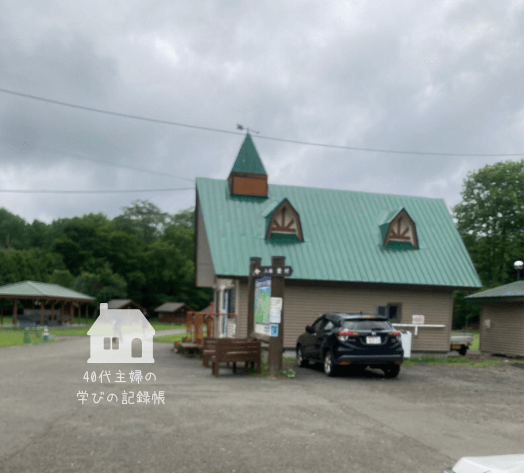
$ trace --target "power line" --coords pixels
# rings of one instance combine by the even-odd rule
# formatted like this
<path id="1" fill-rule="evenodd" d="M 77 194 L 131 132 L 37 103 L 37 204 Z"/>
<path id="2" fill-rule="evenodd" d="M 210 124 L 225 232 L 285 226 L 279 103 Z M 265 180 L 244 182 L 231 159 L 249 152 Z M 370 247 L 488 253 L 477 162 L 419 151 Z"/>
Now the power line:
<path id="1" fill-rule="evenodd" d="M 100 164 L 128 169 L 151 174 L 160 175 L 165 177 L 169 177 L 177 179 L 186 180 L 191 182 L 195 182 L 195 179 L 177 176 L 163 172 L 159 171 L 150 170 L 122 164 L 112 162 L 85 156 L 83 153 L 81 153 L 70 151 L 62 151 L 49 147 L 41 146 L 42 149 L 63 155 L 67 155 L 74 158 L 79 159 L 96 162 Z"/>
<path id="2" fill-rule="evenodd" d="M 157 119 L 134 115 L 121 113 L 54 100 L 1 88 L 0 92 L 3 93 L 57 105 L 88 111 L 114 116 L 174 126 L 178 126 L 202 130 L 238 135 L 245 135 L 243 133 L 222 129 L 192 125 L 183 123 Z M 347 150 L 384 153 L 395 154 L 459 157 L 511 157 L 524 156 L 524 153 L 499 153 L 495 154 L 479 153 L 448 153 L 426 152 L 369 148 L 355 147 L 308 142 L 265 136 L 257 134 L 257 138 L 304 145 Z"/>
<path id="3" fill-rule="evenodd" d="M 0 193 L 38 193 L 61 194 L 95 194 L 118 193 L 152 192 L 168 192 L 175 191 L 194 190 L 196 187 L 189 187 L 185 188 L 178 188 L 156 189 L 144 189 L 122 190 L 24 190 L 4 189 L 0 189 Z"/>
<path id="4" fill-rule="evenodd" d="M 240 135 L 244 134 L 227 130 L 199 126 L 186 124 L 170 121 L 151 118 L 135 115 L 127 114 L 79 105 L 45 98 L 28 94 L 24 94 L 6 89 L 0 88 L 0 92 L 44 102 L 67 107 L 109 115 L 162 124 L 185 127 L 204 130 Z"/>

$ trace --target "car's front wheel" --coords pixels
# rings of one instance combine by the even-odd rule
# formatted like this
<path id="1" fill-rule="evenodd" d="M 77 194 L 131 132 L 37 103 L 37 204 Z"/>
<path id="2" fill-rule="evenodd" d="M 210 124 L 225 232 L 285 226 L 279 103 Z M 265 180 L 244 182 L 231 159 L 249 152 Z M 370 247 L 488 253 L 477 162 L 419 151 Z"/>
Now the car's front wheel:
<path id="1" fill-rule="evenodd" d="M 308 361 L 304 356 L 303 349 L 302 347 L 298 346 L 296 352 L 296 357 L 298 366 L 303 367 L 304 367 L 308 366 L 309 362 Z"/>
<path id="2" fill-rule="evenodd" d="M 331 377 L 335 376 L 336 372 L 336 366 L 334 362 L 333 357 L 330 351 L 328 349 L 324 355 L 324 362 L 323 364 L 324 368 L 324 372 L 327 376 Z"/>
<path id="3" fill-rule="evenodd" d="M 400 371 L 400 366 L 398 365 L 391 365 L 384 369 L 384 373 L 386 378 L 393 378 L 397 377 Z"/>

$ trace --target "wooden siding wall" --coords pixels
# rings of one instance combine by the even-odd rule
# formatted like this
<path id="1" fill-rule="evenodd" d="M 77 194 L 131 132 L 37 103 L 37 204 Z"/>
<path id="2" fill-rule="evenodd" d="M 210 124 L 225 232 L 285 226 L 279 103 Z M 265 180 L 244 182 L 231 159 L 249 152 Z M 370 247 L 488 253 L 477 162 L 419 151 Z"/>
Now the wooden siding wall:
<path id="1" fill-rule="evenodd" d="M 515 356 L 524 356 L 524 303 L 520 302 L 485 302 L 482 306 L 480 322 L 480 352 L 501 354 Z M 485 320 L 490 320 L 490 329 L 485 326 Z"/>
<path id="2" fill-rule="evenodd" d="M 158 321 L 162 323 L 185 324 L 187 320 L 187 316 L 186 316 L 185 312 L 178 312 L 174 314 L 171 312 L 159 312 Z"/>
<path id="3" fill-rule="evenodd" d="M 287 349 L 295 347 L 298 336 L 305 331 L 305 326 L 311 324 L 320 315 L 327 312 L 353 312 L 376 313 L 376 306 L 391 303 L 402 303 L 401 318 L 397 323 L 412 324 L 412 315 L 425 315 L 425 325 L 445 325 L 445 328 L 419 328 L 417 337 L 412 336 L 412 351 L 424 351 L 449 352 L 452 323 L 453 295 L 452 289 L 423 287 L 419 288 L 386 288 L 382 285 L 361 285 L 344 284 L 323 285 L 309 282 L 305 285 L 298 285 L 294 282 L 286 282 L 284 345 Z M 247 334 L 247 283 L 241 280 L 239 289 L 238 324 L 237 337 L 244 338 Z M 401 327 L 414 333 L 412 328 Z"/>
<path id="4" fill-rule="evenodd" d="M 196 280 L 196 287 L 213 287 L 215 279 L 215 274 L 210 249 L 203 218 L 203 214 L 199 203 L 198 206 L 197 230 L 196 246 L 197 255 Z"/>

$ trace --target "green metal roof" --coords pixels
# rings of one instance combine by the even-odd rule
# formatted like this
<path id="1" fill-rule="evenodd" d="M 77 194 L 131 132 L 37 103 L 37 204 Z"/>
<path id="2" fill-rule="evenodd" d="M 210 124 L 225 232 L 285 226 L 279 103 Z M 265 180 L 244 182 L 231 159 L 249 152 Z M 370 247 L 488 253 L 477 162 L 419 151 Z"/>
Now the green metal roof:
<path id="1" fill-rule="evenodd" d="M 90 302 L 96 300 L 89 296 L 56 284 L 31 281 L 30 280 L 5 285 L 0 287 L 0 296 L 25 297 L 44 297 L 60 299 L 67 299 Z"/>
<path id="2" fill-rule="evenodd" d="M 464 297 L 470 300 L 470 302 L 481 302 L 485 300 L 524 300 L 524 280 L 522 281 L 518 281 L 480 292 Z"/>
<path id="3" fill-rule="evenodd" d="M 272 256 L 286 256 L 286 264 L 293 267 L 293 279 L 412 284 L 474 288 L 481 288 L 481 283 L 465 247 L 443 200 L 416 197 L 277 185 L 269 185 L 269 198 L 230 196 L 227 181 L 198 178 L 196 185 L 210 247 L 215 273 L 222 276 L 248 276 L 249 257 L 262 257 L 262 265 L 270 265 Z M 265 240 L 268 210 L 273 208 L 284 199 L 288 199 L 300 216 L 304 242 L 291 242 L 285 239 Z M 419 249 L 407 248 L 403 245 L 383 246 L 380 226 L 392 213 L 404 207 L 416 225 Z"/>
<path id="4" fill-rule="evenodd" d="M 256 149 L 250 134 L 246 134 L 245 138 L 232 169 L 231 172 L 259 174 L 263 175 L 267 175 L 263 164 Z"/>

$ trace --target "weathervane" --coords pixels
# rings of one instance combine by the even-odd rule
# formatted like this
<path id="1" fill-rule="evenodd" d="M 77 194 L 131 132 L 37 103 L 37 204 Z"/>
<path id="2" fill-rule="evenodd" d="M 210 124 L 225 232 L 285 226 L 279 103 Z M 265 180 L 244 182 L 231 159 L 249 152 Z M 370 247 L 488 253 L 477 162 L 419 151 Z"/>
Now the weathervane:
<path id="1" fill-rule="evenodd" d="M 246 130 L 247 133 L 254 133 L 259 134 L 259 132 L 258 131 L 250 130 L 250 128 L 248 127 L 244 127 L 243 125 L 239 124 L 237 124 L 237 129 L 242 130 Z"/>

